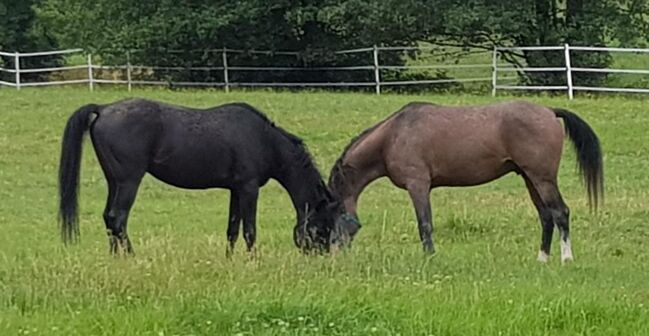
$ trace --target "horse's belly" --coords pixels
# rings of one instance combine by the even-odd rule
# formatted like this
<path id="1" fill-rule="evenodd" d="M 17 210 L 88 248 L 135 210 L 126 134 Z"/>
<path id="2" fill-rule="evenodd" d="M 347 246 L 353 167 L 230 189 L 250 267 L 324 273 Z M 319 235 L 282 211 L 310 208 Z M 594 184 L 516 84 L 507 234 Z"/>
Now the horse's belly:
<path id="1" fill-rule="evenodd" d="M 228 176 L 214 171 L 193 166 L 154 166 L 149 168 L 148 172 L 159 180 L 166 183 L 177 187 L 189 189 L 225 188 L 231 187 L 233 181 L 228 179 Z"/>
<path id="2" fill-rule="evenodd" d="M 493 159 L 474 160 L 469 164 L 462 164 L 454 165 L 452 162 L 444 164 L 437 164 L 432 171 L 432 180 L 433 186 L 473 186 L 483 184 L 494 180 L 508 173 L 516 170 L 515 165 L 511 161 L 493 158 Z"/>
<path id="3" fill-rule="evenodd" d="M 192 189 L 201 189 L 221 187 L 226 188 L 232 186 L 237 182 L 239 173 L 235 168 L 233 158 L 225 151 L 213 151 L 209 153 L 189 147 L 181 151 L 159 151 L 149 164 L 148 171 L 151 175 L 164 182 L 178 187 Z"/>

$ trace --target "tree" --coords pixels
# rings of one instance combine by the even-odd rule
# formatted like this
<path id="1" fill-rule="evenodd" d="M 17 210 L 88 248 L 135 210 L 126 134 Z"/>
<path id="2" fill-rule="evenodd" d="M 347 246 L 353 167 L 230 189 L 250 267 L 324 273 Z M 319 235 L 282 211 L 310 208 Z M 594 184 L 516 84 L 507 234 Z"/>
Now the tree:
<path id="1" fill-rule="evenodd" d="M 0 0 L 0 50 L 8 52 L 13 52 L 17 51 L 22 52 L 49 50 L 56 48 L 56 42 L 45 27 L 38 22 L 36 15 L 32 7 L 40 2 L 40 0 L 24 0 L 20 1 L 8 0 Z M 21 60 L 21 66 L 30 68 L 48 66 L 53 66 L 60 61 L 56 58 L 26 58 Z M 4 67 L 14 68 L 14 58 L 4 58 Z M 27 74 L 22 77 L 27 80 L 37 79 L 39 74 Z M 1 78 L 7 81 L 13 81 L 13 78 Z"/>
<path id="2" fill-rule="evenodd" d="M 59 43 L 67 47 L 82 47 L 100 52 L 105 61 L 125 63 L 126 51 L 132 50 L 132 62 L 150 65 L 221 66 L 221 55 L 207 51 L 226 47 L 235 49 L 292 50 L 301 51 L 298 56 L 245 53 L 230 56 L 230 65 L 305 66 L 368 65 L 372 62 L 370 54 L 339 55 L 329 51 L 377 45 L 414 45 L 421 42 L 428 42 L 441 47 L 454 46 L 490 49 L 496 46 L 572 45 L 603 45 L 611 42 L 630 43 L 649 33 L 647 16 L 649 0 L 396 0 L 254 0 L 237 1 L 215 0 L 161 0 L 149 1 L 43 0 L 36 8 L 42 25 L 51 30 Z M 315 72 L 236 72 L 230 75 L 236 81 L 314 81 L 372 81 L 373 74 L 369 71 L 350 73 L 319 71 Z M 559 52 L 506 52 L 503 57 L 509 62 L 537 67 L 563 66 L 563 54 Z M 608 53 L 590 54 L 573 54 L 573 66 L 602 67 L 612 62 Z M 523 79 L 535 84 L 563 84 L 566 76 L 560 73 L 536 73 Z M 169 80 L 221 80 L 219 72 L 187 72 L 170 76 Z M 575 73 L 575 83 L 585 85 L 606 79 L 604 74 Z M 399 65 L 406 60 L 398 54 L 384 54 L 381 62 Z M 385 73 L 393 77 L 405 76 L 399 70 Z M 154 76 L 165 76 L 158 71 Z"/>
<path id="3" fill-rule="evenodd" d="M 645 0 L 530 0 L 526 1 L 496 0 L 476 0 L 462 1 L 449 0 L 440 2 L 446 17 L 442 26 L 436 24 L 430 27 L 427 41 L 441 45 L 467 46 L 490 49 L 496 46 L 523 46 L 560 45 L 567 43 L 574 45 L 602 46 L 615 41 L 626 43 L 638 42 L 638 36 L 646 36 L 649 32 L 649 21 L 646 15 L 649 11 L 649 1 Z M 506 52 L 503 56 L 510 62 L 533 67 L 556 67 L 564 65 L 564 55 L 560 52 L 549 52 L 527 51 L 522 53 L 516 52 Z M 572 55 L 572 66 L 585 67 L 605 67 L 613 61 L 608 53 L 581 53 Z M 565 73 L 534 73 L 524 79 L 534 84 L 556 85 L 565 83 Z M 585 86 L 605 79 L 605 74 L 574 73 L 575 82 Z"/>
<path id="4" fill-rule="evenodd" d="M 326 0 L 296 1 L 286 0 L 273 1 L 253 0 L 236 2 L 221 0 L 214 1 L 200 0 L 182 2 L 167 0 L 135 2 L 128 0 L 100 1 L 78 0 L 46 0 L 38 8 L 39 15 L 46 26 L 51 27 L 61 44 L 68 47 L 82 47 L 97 51 L 109 62 L 123 62 L 127 51 L 132 50 L 131 61 L 150 65 L 221 66 L 221 55 L 210 50 L 224 48 L 250 50 L 293 50 L 302 52 L 297 56 L 268 55 L 249 53 L 230 55 L 229 63 L 241 66 L 264 64 L 268 66 L 325 66 L 371 64 L 372 54 L 338 55 L 329 51 L 378 44 L 414 44 L 419 33 L 418 28 L 393 9 L 405 6 L 401 1 L 357 0 L 338 1 Z M 235 81 L 296 81 L 317 79 L 321 81 L 337 80 L 368 81 L 374 76 L 370 71 L 350 73 L 321 71 L 317 72 L 237 72 L 231 75 Z M 175 74 L 172 80 L 219 80 L 220 72 L 188 72 Z M 396 65 L 404 61 L 396 55 L 390 60 Z"/>

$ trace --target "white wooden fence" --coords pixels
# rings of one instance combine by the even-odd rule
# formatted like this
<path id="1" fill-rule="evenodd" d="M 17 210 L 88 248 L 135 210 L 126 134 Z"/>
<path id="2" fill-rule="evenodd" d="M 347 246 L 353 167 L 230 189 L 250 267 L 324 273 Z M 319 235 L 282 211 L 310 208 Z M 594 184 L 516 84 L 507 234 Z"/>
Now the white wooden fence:
<path id="1" fill-rule="evenodd" d="M 567 92 L 569 99 L 573 99 L 575 91 L 619 92 L 622 93 L 649 93 L 649 88 L 591 87 L 593 86 L 573 86 L 573 72 L 594 73 L 608 73 L 649 75 L 649 69 L 630 69 L 608 68 L 594 68 L 572 67 L 571 62 L 571 52 L 613 52 L 647 54 L 649 57 L 649 49 L 631 48 L 586 47 L 572 46 L 566 44 L 562 46 L 517 47 L 498 47 L 494 49 L 493 58 L 492 95 L 496 95 L 496 90 L 538 90 L 542 91 L 563 90 Z M 511 66 L 503 67 L 498 65 L 497 61 L 499 53 L 504 51 L 553 51 L 562 52 L 564 57 L 564 66 L 548 67 L 515 67 Z M 566 85 L 542 86 L 508 85 L 499 85 L 497 80 L 499 72 L 509 72 L 507 71 L 526 72 L 565 72 L 566 80 Z"/>
<path id="2" fill-rule="evenodd" d="M 569 98 L 573 99 L 574 91 L 649 93 L 648 88 L 591 87 L 573 85 L 573 72 L 631 74 L 649 75 L 649 69 L 620 69 L 571 67 L 571 52 L 615 52 L 649 54 L 649 49 L 629 48 L 580 47 L 565 45 L 559 46 L 513 47 L 497 47 L 492 50 L 492 64 L 459 64 L 405 65 L 384 65 L 379 62 L 379 52 L 395 52 L 424 51 L 432 48 L 420 47 L 374 47 L 339 51 L 334 54 L 368 53 L 372 56 L 367 58 L 371 63 L 358 66 L 318 67 L 240 66 L 233 66 L 228 63 L 228 55 L 233 53 L 264 54 L 298 56 L 298 52 L 219 49 L 209 51 L 220 56 L 222 65 L 214 67 L 169 67 L 134 65 L 130 63 L 130 55 L 126 55 L 126 65 L 104 65 L 94 64 L 92 54 L 86 54 L 86 64 L 81 65 L 44 68 L 21 68 L 21 60 L 30 57 L 44 57 L 56 55 L 84 54 L 83 49 L 73 49 L 56 51 L 27 53 L 13 52 L 0 52 L 0 57 L 11 59 L 14 65 L 12 69 L 0 67 L 0 72 L 13 74 L 14 82 L 0 80 L 0 86 L 15 87 L 18 91 L 23 87 L 77 84 L 87 84 L 91 92 L 96 84 L 111 84 L 126 85 L 130 91 L 134 85 L 169 85 L 169 81 L 133 80 L 133 71 L 188 71 L 222 71 L 223 82 L 173 82 L 173 86 L 223 87 L 226 92 L 235 87 L 374 87 L 376 93 L 380 95 L 382 87 L 389 86 L 416 85 L 433 85 L 446 83 L 491 82 L 492 94 L 496 96 L 497 90 L 513 90 L 566 91 Z M 243 71 L 324 71 L 372 71 L 374 81 L 362 82 L 237 82 L 230 80 L 232 72 Z M 421 80 L 389 81 L 381 79 L 381 70 L 403 70 L 405 69 L 427 70 L 458 69 L 491 70 L 491 76 L 472 76 L 460 78 Z M 547 67 L 524 67 L 501 63 L 499 55 L 507 51 L 551 51 L 562 52 L 565 62 L 563 66 Z M 533 86 L 516 84 L 505 84 L 501 82 L 519 78 L 502 76 L 513 72 L 519 74 L 535 72 L 564 72 L 566 77 L 566 85 Z M 65 72 L 87 68 L 87 75 L 81 78 L 53 81 L 25 82 L 20 79 L 22 74 L 40 73 Z M 95 74 L 96 70 L 118 70 L 126 72 L 126 79 L 108 79 L 96 78 Z"/>

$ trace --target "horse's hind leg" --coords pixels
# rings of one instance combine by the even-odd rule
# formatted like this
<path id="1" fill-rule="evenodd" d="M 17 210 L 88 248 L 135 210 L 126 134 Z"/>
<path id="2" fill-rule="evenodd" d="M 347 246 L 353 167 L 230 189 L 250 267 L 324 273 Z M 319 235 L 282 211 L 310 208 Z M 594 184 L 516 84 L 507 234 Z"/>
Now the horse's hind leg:
<path id="1" fill-rule="evenodd" d="M 256 217 L 259 188 L 256 183 L 249 183 L 248 185 L 238 190 L 239 198 L 239 204 L 241 212 L 241 216 L 243 221 L 243 235 L 246 242 L 248 252 L 254 252 L 254 247 L 256 240 Z"/>
<path id="2" fill-rule="evenodd" d="M 554 187 L 554 194 L 557 196 L 549 202 L 549 206 L 552 217 L 560 233 L 561 259 L 562 262 L 568 262 L 573 260 L 573 256 L 569 234 L 570 234 L 569 222 L 570 210 L 563 200 L 555 182 Z"/>
<path id="3" fill-rule="evenodd" d="M 228 245 L 226 249 L 226 257 L 230 257 L 233 253 L 235 244 L 238 238 L 239 234 L 239 230 L 241 222 L 241 213 L 239 203 L 239 196 L 237 192 L 233 190 L 231 190 L 229 213 L 227 232 Z"/>
<path id="4" fill-rule="evenodd" d="M 118 242 L 111 229 L 114 225 L 111 211 L 112 205 L 114 201 L 116 190 L 117 189 L 113 180 L 108 178 L 108 194 L 103 216 L 106 228 L 106 232 L 108 236 L 109 242 L 110 254 L 117 254 L 117 244 Z"/>
<path id="5" fill-rule="evenodd" d="M 550 250 L 554 227 L 554 222 L 551 214 L 548 208 L 546 207 L 533 184 L 526 176 L 525 178 L 525 182 L 531 198 L 538 212 L 542 231 L 541 244 L 537 259 L 541 262 L 547 262 L 550 254 Z"/>
<path id="6" fill-rule="evenodd" d="M 90 133 L 96 154 L 109 186 L 107 203 L 103 215 L 109 239 L 111 253 L 116 254 L 118 249 L 118 245 L 122 246 L 127 253 L 132 253 L 133 249 L 127 233 L 127 223 L 129 213 L 135 199 L 138 188 L 147 168 L 150 150 L 148 143 L 130 134 L 125 130 L 123 134 L 116 128 L 115 121 L 109 117 L 98 118 L 92 127 Z"/>
<path id="7" fill-rule="evenodd" d="M 109 236 L 110 250 L 112 254 L 118 253 L 118 242 L 128 255 L 133 253 L 133 248 L 127 233 L 127 223 L 130 210 L 134 202 L 141 179 L 142 177 L 124 182 L 117 182 L 109 183 L 109 197 L 106 208 L 104 212 L 104 219 Z"/>
<path id="8" fill-rule="evenodd" d="M 432 236 L 433 227 L 432 224 L 432 214 L 429 196 L 430 192 L 430 181 L 413 181 L 412 183 L 408 183 L 406 186 L 414 206 L 418 223 L 418 229 L 424 252 L 432 255 L 435 251 Z"/>
<path id="9" fill-rule="evenodd" d="M 554 226 L 556 225 L 560 233 L 561 253 L 561 258 L 562 262 L 571 261 L 573 258 L 570 241 L 569 232 L 569 209 L 563 200 L 557 186 L 556 179 L 551 181 L 541 180 L 536 180 L 526 176 L 525 179 L 528 190 L 533 201 L 539 213 L 542 229 L 542 234 L 541 245 L 539 253 L 539 261 L 546 262 L 550 254 L 550 250 Z"/>

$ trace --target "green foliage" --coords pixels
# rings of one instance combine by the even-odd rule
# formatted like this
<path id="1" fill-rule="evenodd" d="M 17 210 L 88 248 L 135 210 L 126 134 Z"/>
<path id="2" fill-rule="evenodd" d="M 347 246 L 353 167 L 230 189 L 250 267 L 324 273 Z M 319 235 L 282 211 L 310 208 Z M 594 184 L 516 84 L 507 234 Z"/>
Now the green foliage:
<path id="1" fill-rule="evenodd" d="M 37 23 L 35 14 L 31 7 L 41 1 L 39 0 L 25 0 L 21 1 L 7 0 L 0 0 L 0 49 L 7 52 L 20 51 L 35 51 L 41 48 L 50 48 L 54 45 L 54 42 L 42 26 Z"/>
<path id="2" fill-rule="evenodd" d="M 437 43 L 479 47 L 506 46 L 555 46 L 567 43 L 574 45 L 597 46 L 606 44 L 615 36 L 628 36 L 623 31 L 628 28 L 620 28 L 619 22 L 632 16 L 620 1 L 600 0 L 594 1 L 572 0 L 565 1 L 553 0 L 515 1 L 506 0 L 473 0 L 449 8 L 448 14 L 450 19 L 441 31 L 430 40 Z M 564 67 L 564 56 L 562 51 L 527 51 L 522 53 L 516 52 L 505 52 L 504 57 L 510 62 L 533 67 Z M 605 67 L 613 61 L 607 53 L 581 53 L 572 57 L 572 65 L 576 67 Z M 565 84 L 565 73 L 532 73 L 524 79 L 532 84 L 557 85 Z M 578 85 L 590 85 L 606 79 L 605 74 L 594 74 L 574 73 L 574 82 Z M 635 22 L 648 32 L 645 21 L 637 20 Z"/>
<path id="3" fill-rule="evenodd" d="M 445 46 L 491 50 L 494 46 L 574 45 L 643 45 L 649 33 L 649 0 L 534 0 L 522 1 L 500 0 L 340 0 L 276 1 L 248 0 L 244 1 L 206 0 L 181 1 L 173 0 L 140 1 L 42 0 L 36 7 L 41 25 L 53 33 L 57 41 L 67 47 L 81 47 L 100 52 L 106 62 L 123 64 L 130 49 L 132 63 L 165 66 L 222 66 L 220 54 L 208 51 L 221 48 L 301 51 L 298 56 L 247 53 L 230 55 L 229 62 L 235 66 L 332 66 L 372 64 L 372 53 L 345 55 L 330 53 L 335 50 L 383 45 L 412 45 L 423 42 L 438 46 L 440 54 Z M 236 71 L 231 74 L 233 80 L 241 82 L 358 81 L 372 81 L 373 71 L 340 72 L 320 71 L 244 72 Z M 506 52 L 503 56 L 508 62 L 533 67 L 560 67 L 564 65 L 563 52 Z M 188 71 L 170 74 L 159 71 L 149 74 L 155 78 L 171 80 L 222 81 L 222 72 Z M 575 67 L 607 67 L 613 60 L 607 52 L 574 54 L 572 62 Z M 526 75 L 522 80 L 533 84 L 560 85 L 565 83 L 565 74 L 540 72 Z M 574 84 L 579 85 L 594 85 L 607 79 L 606 73 L 574 73 Z M 394 53 L 381 56 L 383 64 L 402 65 L 408 57 Z M 414 76 L 400 70 L 385 72 L 388 79 L 404 79 Z M 445 77 L 430 73 L 433 78 Z"/>
<path id="4" fill-rule="evenodd" d="M 56 49 L 57 44 L 53 37 L 49 34 L 48 29 L 39 22 L 32 7 L 41 2 L 41 0 L 0 0 L 0 50 L 7 52 L 12 52 L 17 51 L 24 52 L 48 50 Z M 54 58 L 29 58 L 21 60 L 21 66 L 28 68 L 47 66 L 51 66 L 58 63 L 60 59 Z M 1 57 L 0 63 L 3 67 L 14 68 L 14 58 Z M 0 80 L 13 82 L 13 77 L 6 73 L 0 72 Z M 38 79 L 40 75 L 34 74 L 26 74 L 23 79 L 28 80 Z"/>
<path id="5" fill-rule="evenodd" d="M 221 54 L 206 52 L 206 50 L 223 48 L 269 50 L 297 50 L 305 52 L 298 56 L 288 56 L 249 54 L 231 54 L 229 58 L 230 65 L 304 66 L 367 65 L 372 63 L 371 53 L 352 55 L 336 55 L 329 51 L 378 44 L 403 44 L 411 42 L 414 27 L 399 29 L 387 19 L 398 20 L 390 15 L 389 2 L 352 0 L 348 1 L 308 1 L 298 5 L 292 1 L 247 1 L 243 2 L 221 1 L 203 1 L 181 2 L 175 1 L 135 2 L 128 0 L 104 1 L 100 2 L 79 0 L 47 0 L 39 9 L 40 17 L 54 30 L 63 45 L 84 47 L 101 51 L 107 62 L 124 62 L 127 49 L 132 51 L 132 62 L 151 65 L 196 66 L 221 66 Z M 371 71 L 358 72 L 342 77 L 340 73 L 321 71 L 323 72 L 234 73 L 232 79 L 239 81 L 269 81 L 280 78 L 284 81 L 296 81 L 316 77 L 319 81 L 337 80 L 368 80 L 372 75 Z M 201 79 L 219 79 L 220 73 L 211 74 L 187 72 L 173 79 L 178 80 Z M 395 56 L 394 63 L 402 63 L 399 58 Z M 383 26 L 391 28 L 383 32 Z"/>

